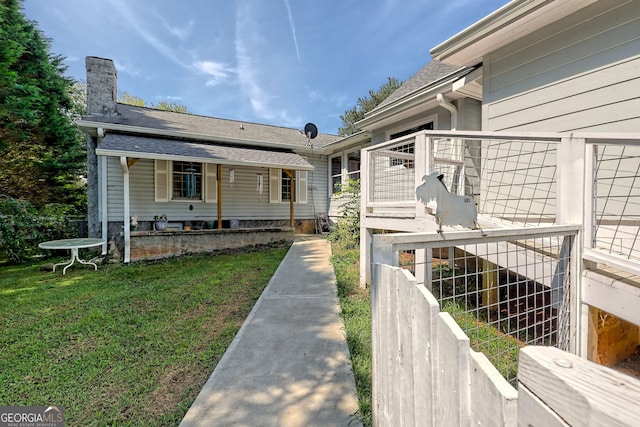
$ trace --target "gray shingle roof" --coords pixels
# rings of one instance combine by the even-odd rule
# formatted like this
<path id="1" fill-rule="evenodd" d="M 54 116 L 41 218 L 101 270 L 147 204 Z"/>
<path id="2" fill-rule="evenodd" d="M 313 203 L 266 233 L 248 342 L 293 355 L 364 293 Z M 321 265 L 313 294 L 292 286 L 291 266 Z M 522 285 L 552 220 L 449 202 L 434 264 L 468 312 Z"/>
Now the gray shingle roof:
<path id="1" fill-rule="evenodd" d="M 119 115 L 114 117 L 98 116 L 87 116 L 84 120 L 91 121 L 170 131 L 184 132 L 201 136 L 212 141 L 218 138 L 230 138 L 246 140 L 249 144 L 251 141 L 299 146 L 306 142 L 305 137 L 297 129 L 217 118 L 197 115 L 172 112 L 122 104 L 117 104 Z M 341 139 L 339 136 L 324 133 L 320 133 L 313 141 L 314 145 L 321 147 Z"/>
<path id="2" fill-rule="evenodd" d="M 314 168 L 304 158 L 292 152 L 280 150 L 251 148 L 168 139 L 147 137 L 110 133 L 105 136 L 95 152 L 99 155 L 114 156 L 123 156 L 138 158 L 163 159 L 205 162 L 234 165 L 248 165 L 262 167 L 273 167 L 302 170 L 310 170 Z"/>
<path id="3" fill-rule="evenodd" d="M 430 85 L 460 69 L 459 67 L 455 67 L 435 60 L 432 60 L 405 82 L 393 93 L 386 99 L 377 106 L 371 111 L 374 111 L 387 105 L 413 92 Z"/>

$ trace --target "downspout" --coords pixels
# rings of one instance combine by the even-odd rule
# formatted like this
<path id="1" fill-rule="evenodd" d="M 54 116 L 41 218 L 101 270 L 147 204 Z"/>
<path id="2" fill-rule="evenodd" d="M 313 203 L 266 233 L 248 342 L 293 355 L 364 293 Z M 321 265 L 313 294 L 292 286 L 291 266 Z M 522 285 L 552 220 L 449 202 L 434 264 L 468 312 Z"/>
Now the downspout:
<path id="1" fill-rule="evenodd" d="M 451 116 L 450 125 L 452 131 L 457 130 L 458 114 L 458 110 L 456 106 L 449 101 L 447 101 L 442 93 L 437 93 L 436 99 L 441 106 L 449 111 Z M 451 156 L 453 160 L 461 160 L 461 151 L 459 141 L 458 139 L 453 139 L 452 142 Z M 454 259 L 455 259 L 454 248 L 450 246 L 449 250 L 448 259 L 449 266 L 453 268 L 455 266 Z M 451 188 L 452 192 L 458 193 L 458 188 L 460 188 L 460 183 L 458 183 L 456 188 Z M 459 180 L 462 173 L 458 175 Z M 454 173 L 454 183 L 456 177 Z"/>
<path id="2" fill-rule="evenodd" d="M 102 156 L 97 156 L 98 162 L 98 166 L 100 169 L 98 176 L 100 177 L 98 185 L 100 186 L 99 197 L 98 201 L 100 208 L 101 235 L 105 242 L 102 246 L 102 255 L 107 254 L 108 236 L 108 216 L 107 211 L 108 207 L 107 190 L 107 159 Z M 97 130 L 97 139 L 96 148 L 98 148 L 104 137 L 104 129 L 100 127 Z"/>
<path id="3" fill-rule="evenodd" d="M 436 97 L 437 100 L 440 105 L 451 113 L 451 130 L 453 131 L 457 130 L 458 110 L 456 106 L 450 102 L 445 99 L 442 93 L 438 93 Z"/>
<path id="4" fill-rule="evenodd" d="M 458 108 L 450 102 L 446 100 L 443 94 L 439 93 L 436 98 L 441 106 L 451 112 L 451 130 L 457 130 L 458 126 Z M 456 171 L 454 175 L 454 181 L 450 184 L 453 188 L 455 182 L 456 187 L 451 189 L 452 192 L 459 194 L 464 193 L 464 164 L 462 164 Z M 454 138 L 451 142 L 451 160 L 456 160 L 460 162 L 464 162 L 464 152 L 463 143 L 458 138 Z"/>
<path id="5" fill-rule="evenodd" d="M 217 229 L 222 229 L 222 171 L 222 165 L 218 163 L 216 172 L 217 182 L 217 225 Z"/>
<path id="6" fill-rule="evenodd" d="M 457 130 L 458 120 L 458 110 L 456 106 L 451 102 L 446 100 L 442 93 L 437 93 L 437 100 L 442 107 L 450 111 L 451 115 L 451 130 L 453 131 Z M 452 139 L 451 159 L 462 162 L 463 160 L 463 149 L 462 144 L 460 140 L 456 138 Z M 462 175 L 462 171 L 458 171 L 459 173 L 458 177 L 461 181 L 457 183 L 458 187 L 455 192 L 458 193 L 458 189 L 463 187 Z"/>
<path id="7" fill-rule="evenodd" d="M 127 162 L 127 157 L 121 155 L 120 160 L 121 167 L 123 171 L 124 197 L 124 251 L 125 249 L 124 258 L 124 263 L 128 264 L 130 261 L 130 254 L 131 250 L 130 243 L 130 204 L 129 169 Z"/>

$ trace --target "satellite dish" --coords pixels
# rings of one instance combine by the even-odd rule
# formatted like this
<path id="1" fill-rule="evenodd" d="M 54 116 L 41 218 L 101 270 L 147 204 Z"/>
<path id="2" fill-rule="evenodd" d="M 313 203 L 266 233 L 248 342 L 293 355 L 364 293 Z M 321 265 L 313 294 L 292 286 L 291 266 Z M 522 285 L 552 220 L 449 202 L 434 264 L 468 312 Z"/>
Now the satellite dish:
<path id="1" fill-rule="evenodd" d="M 314 139 L 318 134 L 318 130 L 315 124 L 311 123 L 307 123 L 304 128 L 305 135 L 310 139 Z"/>

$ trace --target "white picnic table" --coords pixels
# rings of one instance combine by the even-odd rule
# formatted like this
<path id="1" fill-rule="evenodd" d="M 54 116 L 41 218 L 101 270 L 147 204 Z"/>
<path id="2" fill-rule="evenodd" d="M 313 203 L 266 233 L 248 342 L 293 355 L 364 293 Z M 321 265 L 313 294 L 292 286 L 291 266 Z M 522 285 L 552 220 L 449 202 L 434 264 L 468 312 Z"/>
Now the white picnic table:
<path id="1" fill-rule="evenodd" d="M 103 245 L 106 240 L 99 238 L 74 238 L 70 239 L 66 239 L 47 241 L 39 244 L 39 248 L 52 250 L 57 249 L 67 249 L 71 251 L 71 256 L 70 261 L 59 263 L 54 265 L 53 270 L 55 273 L 56 266 L 65 265 L 63 269 L 63 276 L 66 272 L 66 269 L 73 265 L 76 261 L 82 264 L 89 265 L 93 265 L 95 270 L 97 271 L 97 266 L 95 263 L 88 261 L 84 261 L 79 258 L 78 252 L 80 248 L 88 248 Z"/>

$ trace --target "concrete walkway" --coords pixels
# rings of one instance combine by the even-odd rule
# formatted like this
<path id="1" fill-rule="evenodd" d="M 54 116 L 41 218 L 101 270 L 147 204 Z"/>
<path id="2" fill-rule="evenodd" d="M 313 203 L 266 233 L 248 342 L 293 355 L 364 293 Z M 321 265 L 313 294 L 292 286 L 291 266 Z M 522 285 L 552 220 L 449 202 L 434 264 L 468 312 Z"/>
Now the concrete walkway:
<path id="1" fill-rule="evenodd" d="M 312 239 L 295 241 L 235 338 L 181 423 L 182 427 L 203 426 L 306 426 L 362 426 L 352 415 L 358 408 L 353 377 L 336 294 L 335 274 L 329 260 L 331 249 L 327 240 Z"/>

